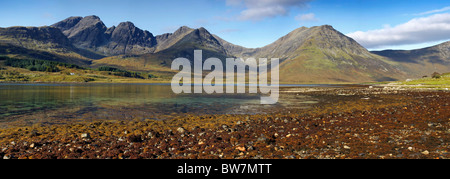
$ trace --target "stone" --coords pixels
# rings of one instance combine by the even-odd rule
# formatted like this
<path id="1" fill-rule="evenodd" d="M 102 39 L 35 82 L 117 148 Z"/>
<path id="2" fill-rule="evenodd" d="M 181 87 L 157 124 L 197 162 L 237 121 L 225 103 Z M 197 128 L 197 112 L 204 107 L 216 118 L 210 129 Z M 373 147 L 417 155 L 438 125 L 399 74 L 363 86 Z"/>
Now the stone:
<path id="1" fill-rule="evenodd" d="M 345 144 L 343 148 L 346 149 L 350 149 L 352 148 L 346 145 Z"/>
<path id="2" fill-rule="evenodd" d="M 140 135 L 130 135 L 127 140 L 128 142 L 133 143 L 138 143 L 143 141 L 142 138 L 142 136 Z"/>
<path id="3" fill-rule="evenodd" d="M 421 153 L 424 155 L 429 155 L 429 151 L 426 150 Z"/>
<path id="4" fill-rule="evenodd" d="M 3 159 L 7 160 L 12 158 L 13 157 L 15 156 L 8 154 L 6 155 L 5 156 L 4 154 Z"/>
<path id="5" fill-rule="evenodd" d="M 246 150 L 246 148 L 241 146 L 242 147 L 236 147 L 236 149 L 242 152 L 245 152 Z"/>
<path id="6" fill-rule="evenodd" d="M 81 138 L 86 139 L 90 139 L 91 138 L 90 134 L 86 133 L 82 133 L 84 134 L 81 134 Z"/>
<path id="7" fill-rule="evenodd" d="M 227 125 L 222 125 L 222 127 L 225 131 L 226 130 L 229 128 Z"/>
<path id="8" fill-rule="evenodd" d="M 182 127 L 179 127 L 177 130 L 177 132 L 181 133 L 185 133 L 186 130 Z"/>
<path id="9" fill-rule="evenodd" d="M 30 132 L 29 136 L 32 137 L 40 136 L 41 134 L 34 130 Z"/>
<path id="10" fill-rule="evenodd" d="M 261 136 L 256 140 L 259 142 L 267 143 L 268 141 L 268 139 L 263 135 L 265 134 L 261 134 Z"/>
<path id="11" fill-rule="evenodd" d="M 150 138 L 153 138 L 154 136 L 155 135 L 151 132 L 148 132 L 147 136 Z"/>

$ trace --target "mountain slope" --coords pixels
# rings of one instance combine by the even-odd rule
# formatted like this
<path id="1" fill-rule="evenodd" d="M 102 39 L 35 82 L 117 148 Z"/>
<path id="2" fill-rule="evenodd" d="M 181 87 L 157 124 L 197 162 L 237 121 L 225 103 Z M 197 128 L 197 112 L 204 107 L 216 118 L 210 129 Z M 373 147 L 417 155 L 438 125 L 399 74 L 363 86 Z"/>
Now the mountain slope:
<path id="1" fill-rule="evenodd" d="M 301 27 L 282 37 L 275 42 L 261 48 L 247 48 L 230 43 L 220 37 L 213 35 L 204 28 L 193 29 L 185 26 L 181 27 L 174 32 L 155 36 L 148 31 L 138 28 L 131 22 L 123 22 L 116 26 L 107 28 L 98 16 L 89 16 L 85 17 L 71 17 L 54 24 L 50 27 L 22 27 L 0 28 L 0 55 L 13 55 L 32 58 L 46 59 L 87 65 L 92 63 L 92 67 L 108 65 L 139 71 L 151 70 L 169 72 L 172 60 L 183 57 L 193 60 L 194 50 L 203 50 L 203 60 L 213 56 L 224 61 L 228 57 L 257 58 L 280 58 L 280 80 L 284 83 L 350 83 L 404 79 L 413 76 L 428 74 L 435 71 L 442 72 L 449 70 L 450 48 L 450 42 L 433 47 L 412 51 L 394 51 L 370 52 L 355 41 L 328 25 L 307 28 Z"/>
<path id="2" fill-rule="evenodd" d="M 183 26 L 172 34 L 167 34 L 156 37 L 157 41 L 156 52 L 137 56 L 125 57 L 127 56 L 113 57 L 108 57 L 94 62 L 95 66 L 109 65 L 118 66 L 122 65 L 128 67 L 126 68 L 139 71 L 142 70 L 155 70 L 155 68 L 161 68 L 162 71 L 167 71 L 171 66 L 172 60 L 182 57 L 194 61 L 194 50 L 202 50 L 203 61 L 210 57 L 215 57 L 224 60 L 228 57 L 226 50 L 213 35 L 203 28 L 193 29 Z"/>
<path id="3" fill-rule="evenodd" d="M 393 61 L 401 63 L 405 71 L 417 78 L 425 75 L 429 75 L 435 72 L 439 72 L 442 73 L 450 71 L 450 42 L 447 42 L 434 46 L 426 48 L 414 50 L 395 50 L 375 51 L 371 52 L 387 58 Z"/>
<path id="4" fill-rule="evenodd" d="M 188 34 L 195 30 L 186 26 L 182 26 L 173 33 L 168 33 L 157 36 L 156 35 L 157 42 L 157 46 L 155 52 L 158 52 L 166 49 L 172 46 L 187 35 Z"/>
<path id="5" fill-rule="evenodd" d="M 20 27 L 0 28 L 0 54 L 4 55 L 17 56 L 23 58 L 34 58 L 46 60 L 51 60 L 76 64 L 81 65 L 89 64 L 92 58 L 101 58 L 103 57 L 84 50 L 82 50 L 75 48 L 67 37 L 57 28 L 45 26 L 46 27 Z"/>
<path id="6" fill-rule="evenodd" d="M 403 78 L 404 74 L 399 69 L 396 63 L 392 63 L 385 58 L 371 53 L 352 39 L 339 32 L 329 25 L 325 25 L 311 28 L 302 27 L 295 30 L 271 44 L 261 48 L 253 49 L 249 49 L 234 45 L 221 39 L 221 44 L 234 56 L 242 57 L 246 58 L 250 57 L 259 58 L 280 58 L 280 78 L 282 82 L 289 83 L 291 82 L 300 83 L 357 82 L 394 80 Z"/>
<path id="7" fill-rule="evenodd" d="M 290 82 L 302 82 L 315 83 L 320 82 L 324 83 L 331 82 L 352 82 L 379 81 L 394 80 L 402 78 L 403 74 L 399 68 L 382 57 L 372 54 L 352 39 L 339 32 L 330 26 L 321 26 L 319 27 L 313 27 L 308 29 L 302 28 L 289 34 L 278 41 L 262 49 L 256 56 L 268 55 L 272 58 L 278 56 L 282 62 L 280 68 L 280 78 Z"/>
<path id="8" fill-rule="evenodd" d="M 100 52 L 101 51 L 106 54 L 115 54 L 113 55 L 122 54 L 139 54 L 150 53 L 154 51 L 154 47 L 156 44 L 156 39 L 153 34 L 147 31 L 142 30 L 136 27 L 133 23 L 129 22 L 122 22 L 116 27 L 109 28 L 111 35 L 108 43 L 100 48 Z M 107 34 L 110 32 L 105 32 Z"/>
<path id="9" fill-rule="evenodd" d="M 105 33 L 107 28 L 98 16 L 88 16 L 84 18 L 76 17 L 72 17 L 62 21 L 51 26 L 61 29 L 70 41 L 77 47 L 87 49 L 92 48 L 94 49 L 106 43 L 108 39 L 107 35 Z"/>
<path id="10" fill-rule="evenodd" d="M 153 48 L 156 44 L 156 38 L 150 32 L 139 29 L 132 22 L 122 22 L 116 27 L 107 28 L 98 16 L 88 16 L 86 17 L 71 17 L 52 25 L 52 26 L 60 29 L 76 47 L 92 51 L 108 56 L 125 54 L 136 55 L 154 52 L 155 49 Z"/>
<path id="11" fill-rule="evenodd" d="M 297 29 L 273 43 L 261 48 L 253 49 L 238 46 L 228 42 L 215 35 L 210 34 L 205 28 L 193 29 L 183 26 L 172 34 L 164 34 L 156 37 L 156 52 L 147 54 L 140 59 L 133 56 L 129 61 L 126 57 L 122 58 L 124 63 L 126 61 L 135 66 L 149 67 L 149 64 L 158 65 L 165 67 L 170 67 L 171 61 L 179 57 L 184 57 L 193 60 L 193 56 L 194 50 L 203 50 L 203 60 L 212 57 L 216 57 L 225 61 L 226 57 L 259 58 L 280 58 L 280 78 L 282 83 L 331 83 L 335 82 L 348 83 L 372 81 L 385 81 L 390 80 L 403 79 L 405 75 L 400 69 L 397 63 L 390 61 L 386 58 L 369 52 L 355 41 L 339 32 L 330 26 L 323 26 L 308 28 L 304 27 Z M 106 58 L 94 63 L 99 64 L 105 64 L 120 65 L 120 61 L 115 58 Z"/>
<path id="12" fill-rule="evenodd" d="M 210 57 L 214 57 L 225 60 L 227 52 L 224 47 L 220 44 L 218 40 L 204 28 L 200 28 L 198 29 L 194 29 L 188 33 L 183 36 L 175 43 L 167 48 L 157 53 L 166 53 L 173 54 L 174 59 L 180 57 L 184 57 L 189 58 L 193 60 L 193 56 L 194 50 L 203 50 L 203 58 L 205 59 Z"/>

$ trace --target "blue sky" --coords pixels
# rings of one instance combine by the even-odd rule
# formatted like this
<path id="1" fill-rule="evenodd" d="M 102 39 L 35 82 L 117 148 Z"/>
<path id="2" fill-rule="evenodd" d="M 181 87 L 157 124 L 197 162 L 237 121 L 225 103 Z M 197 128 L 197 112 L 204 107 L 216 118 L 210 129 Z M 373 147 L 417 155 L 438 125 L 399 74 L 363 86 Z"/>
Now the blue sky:
<path id="1" fill-rule="evenodd" d="M 450 1 L 440 0 L 302 0 L 145 0 L 39 0 L 16 0 L 12 1 L 0 1 L 0 27 L 21 26 L 37 26 L 50 25 L 71 16 L 81 16 L 98 15 L 108 27 L 127 21 L 132 21 L 139 28 L 150 31 L 155 35 L 172 32 L 184 25 L 194 28 L 203 27 L 232 43 L 246 47 L 260 47 L 271 43 L 295 29 L 304 26 L 308 27 L 328 24 L 343 33 L 353 38 L 367 48 L 374 50 L 383 49 L 412 49 L 426 47 L 450 40 Z"/>

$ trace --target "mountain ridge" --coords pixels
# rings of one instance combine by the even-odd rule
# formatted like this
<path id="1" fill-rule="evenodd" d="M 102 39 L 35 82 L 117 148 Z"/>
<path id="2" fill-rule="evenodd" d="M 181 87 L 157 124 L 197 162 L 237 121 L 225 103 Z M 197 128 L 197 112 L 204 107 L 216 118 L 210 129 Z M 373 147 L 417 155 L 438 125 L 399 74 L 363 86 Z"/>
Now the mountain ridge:
<path id="1" fill-rule="evenodd" d="M 435 72 L 441 72 L 441 73 L 450 71 L 450 41 L 433 46 L 420 49 L 410 50 L 390 50 L 376 51 L 372 51 L 372 53 L 388 58 L 393 61 L 403 64 L 404 71 L 408 72 L 413 77 L 418 78 L 425 75 L 429 75 Z"/>
<path id="2" fill-rule="evenodd" d="M 192 60 L 194 50 L 204 50 L 203 58 L 216 57 L 223 60 L 229 57 L 254 58 L 280 58 L 280 76 L 283 82 L 304 83 L 354 83 L 370 81 L 376 81 L 397 80 L 435 70 L 438 63 L 440 70 L 447 70 L 449 65 L 443 58 L 448 58 L 450 43 L 429 49 L 422 53 L 428 57 L 443 54 L 432 60 L 420 58 L 413 60 L 401 60 L 407 58 L 410 53 L 402 52 L 370 52 L 353 39 L 343 34 L 329 25 L 297 28 L 286 35 L 267 45 L 260 48 L 248 48 L 233 44 L 211 33 L 203 27 L 195 29 L 185 26 L 180 27 L 174 32 L 154 36 L 151 32 L 138 28 L 131 22 L 122 22 L 117 25 L 107 28 L 98 16 L 75 17 L 65 19 L 50 26 L 35 28 L 50 29 L 55 33 L 48 33 L 44 31 L 37 31 L 36 34 L 18 38 L 8 35 L 8 31 L 14 32 L 14 27 L 0 29 L 0 43 L 20 46 L 26 49 L 51 53 L 59 53 L 65 55 L 69 54 L 83 60 L 91 61 L 93 66 L 110 65 L 144 71 L 150 69 L 160 68 L 165 71 L 170 68 L 170 61 L 181 56 Z M 426 60 L 427 69 L 419 72 L 414 72 L 418 67 L 413 65 L 421 63 Z"/>

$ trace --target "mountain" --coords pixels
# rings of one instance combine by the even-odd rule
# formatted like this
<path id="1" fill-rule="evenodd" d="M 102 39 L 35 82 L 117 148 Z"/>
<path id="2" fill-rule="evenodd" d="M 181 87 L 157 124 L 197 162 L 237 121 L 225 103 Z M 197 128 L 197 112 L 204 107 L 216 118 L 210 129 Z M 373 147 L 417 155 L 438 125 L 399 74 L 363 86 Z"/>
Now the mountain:
<path id="1" fill-rule="evenodd" d="M 329 25 L 325 25 L 310 28 L 302 27 L 295 30 L 271 44 L 261 48 L 253 49 L 249 49 L 232 44 L 220 39 L 222 45 L 234 56 L 238 56 L 246 58 L 250 57 L 261 58 L 280 58 L 280 79 L 284 82 L 307 83 L 348 82 L 381 81 L 400 79 L 404 75 L 394 63 L 390 63 L 386 58 L 373 54 L 352 39 L 339 32 Z"/>
<path id="2" fill-rule="evenodd" d="M 69 39 L 57 28 L 45 26 L 46 27 L 18 27 L 0 28 L 0 54 L 15 56 L 19 58 L 33 58 L 71 63 L 81 65 L 85 65 L 90 64 L 91 59 L 100 58 L 103 57 L 84 50 L 79 49 L 73 46 Z"/>
<path id="3" fill-rule="evenodd" d="M 156 38 L 150 32 L 139 29 L 132 22 L 122 22 L 116 27 L 107 28 L 98 16 L 88 16 L 86 17 L 71 17 L 52 25 L 52 26 L 60 29 L 75 46 L 79 48 L 93 51 L 106 56 L 125 54 L 133 54 L 131 55 L 150 53 L 154 51 L 154 47 L 156 44 Z"/>
<path id="4" fill-rule="evenodd" d="M 78 48 L 89 50 L 93 52 L 107 56 L 124 55 L 141 55 L 151 53 L 158 53 L 162 51 L 176 55 L 181 55 L 178 57 L 188 56 L 193 53 L 193 49 L 205 47 L 205 50 L 210 49 L 219 51 L 224 54 L 226 53 L 217 40 L 204 28 L 194 29 L 185 26 L 181 27 L 173 33 L 162 34 L 156 37 L 148 31 L 142 30 L 137 27 L 131 22 L 123 22 L 116 26 L 107 28 L 98 16 L 88 16 L 86 17 L 70 17 L 51 26 L 61 30 L 74 45 Z"/>
<path id="5" fill-rule="evenodd" d="M 96 48 L 106 43 L 108 39 L 106 33 L 107 28 L 98 16 L 88 16 L 84 18 L 78 17 L 71 17 L 67 19 L 53 25 L 51 26 L 54 27 L 59 28 L 76 47 L 88 49 L 91 48 Z"/>
<path id="6" fill-rule="evenodd" d="M 183 35 L 177 36 L 173 36 L 167 40 L 172 43 L 168 45 L 165 49 L 157 52 L 158 53 L 166 53 L 173 54 L 173 59 L 180 57 L 184 57 L 188 58 L 193 59 L 194 50 L 203 50 L 203 58 L 205 59 L 211 57 L 216 57 L 225 60 L 227 52 L 226 50 L 215 37 L 204 28 L 200 28 L 198 29 L 192 29 L 188 30 L 188 32 Z M 183 27 L 178 30 L 179 31 L 187 27 Z"/>
<path id="7" fill-rule="evenodd" d="M 447 42 L 434 46 L 426 48 L 414 50 L 393 50 L 375 51 L 371 52 L 390 59 L 391 60 L 402 64 L 404 70 L 413 77 L 417 77 L 416 78 L 431 74 L 435 72 L 439 72 L 441 73 L 450 71 L 450 42 Z"/>
<path id="8" fill-rule="evenodd" d="M 204 61 L 205 60 L 210 57 L 214 57 L 225 60 L 227 58 L 232 56 L 227 55 L 227 51 L 214 36 L 204 28 L 194 29 L 184 26 L 176 30 L 175 32 L 156 36 L 156 42 L 155 51 L 152 53 L 148 53 L 143 55 L 127 57 L 125 56 L 118 57 L 114 56 L 95 61 L 93 65 L 98 66 L 110 65 L 117 66 L 126 66 L 126 68 L 134 70 L 152 70 L 155 68 L 165 68 L 164 71 L 171 67 L 172 60 L 182 57 L 193 60 L 194 54 L 194 50 L 203 50 L 202 56 Z"/>
<path id="9" fill-rule="evenodd" d="M 194 31 L 195 30 L 186 26 L 182 26 L 173 33 L 168 33 L 157 36 L 156 37 L 158 46 L 156 48 L 155 52 L 158 52 L 166 49 L 170 47 L 180 40 L 188 34 Z"/>
<path id="10" fill-rule="evenodd" d="M 145 31 L 138 28 L 131 22 L 122 22 L 117 27 L 113 27 L 107 30 L 106 34 L 111 34 L 108 43 L 100 48 L 105 54 L 115 54 L 113 55 L 122 54 L 139 54 L 150 53 L 154 51 L 154 47 L 156 44 L 156 39 L 150 31 Z"/>
<path id="11" fill-rule="evenodd" d="M 168 78 L 172 72 L 170 68 L 172 60 L 179 57 L 183 57 L 193 60 L 194 50 L 203 50 L 203 59 L 214 57 L 221 59 L 225 62 L 226 57 L 257 58 L 280 58 L 280 78 L 282 83 L 354 83 L 372 81 L 383 81 L 403 79 L 428 74 L 435 71 L 442 72 L 450 71 L 449 66 L 450 42 L 423 49 L 408 51 L 388 51 L 370 52 L 355 41 L 328 25 L 307 28 L 303 27 L 296 29 L 272 43 L 261 48 L 246 48 L 229 42 L 203 28 L 196 29 L 183 26 L 174 32 L 154 36 L 151 32 L 138 28 L 131 22 L 123 22 L 108 29 L 98 16 L 89 16 L 85 17 L 70 17 L 47 27 L 20 27 L 0 28 L 0 55 L 14 56 L 24 58 L 35 58 L 79 64 L 92 67 L 105 66 L 111 66 L 138 71 L 162 71 Z"/>

